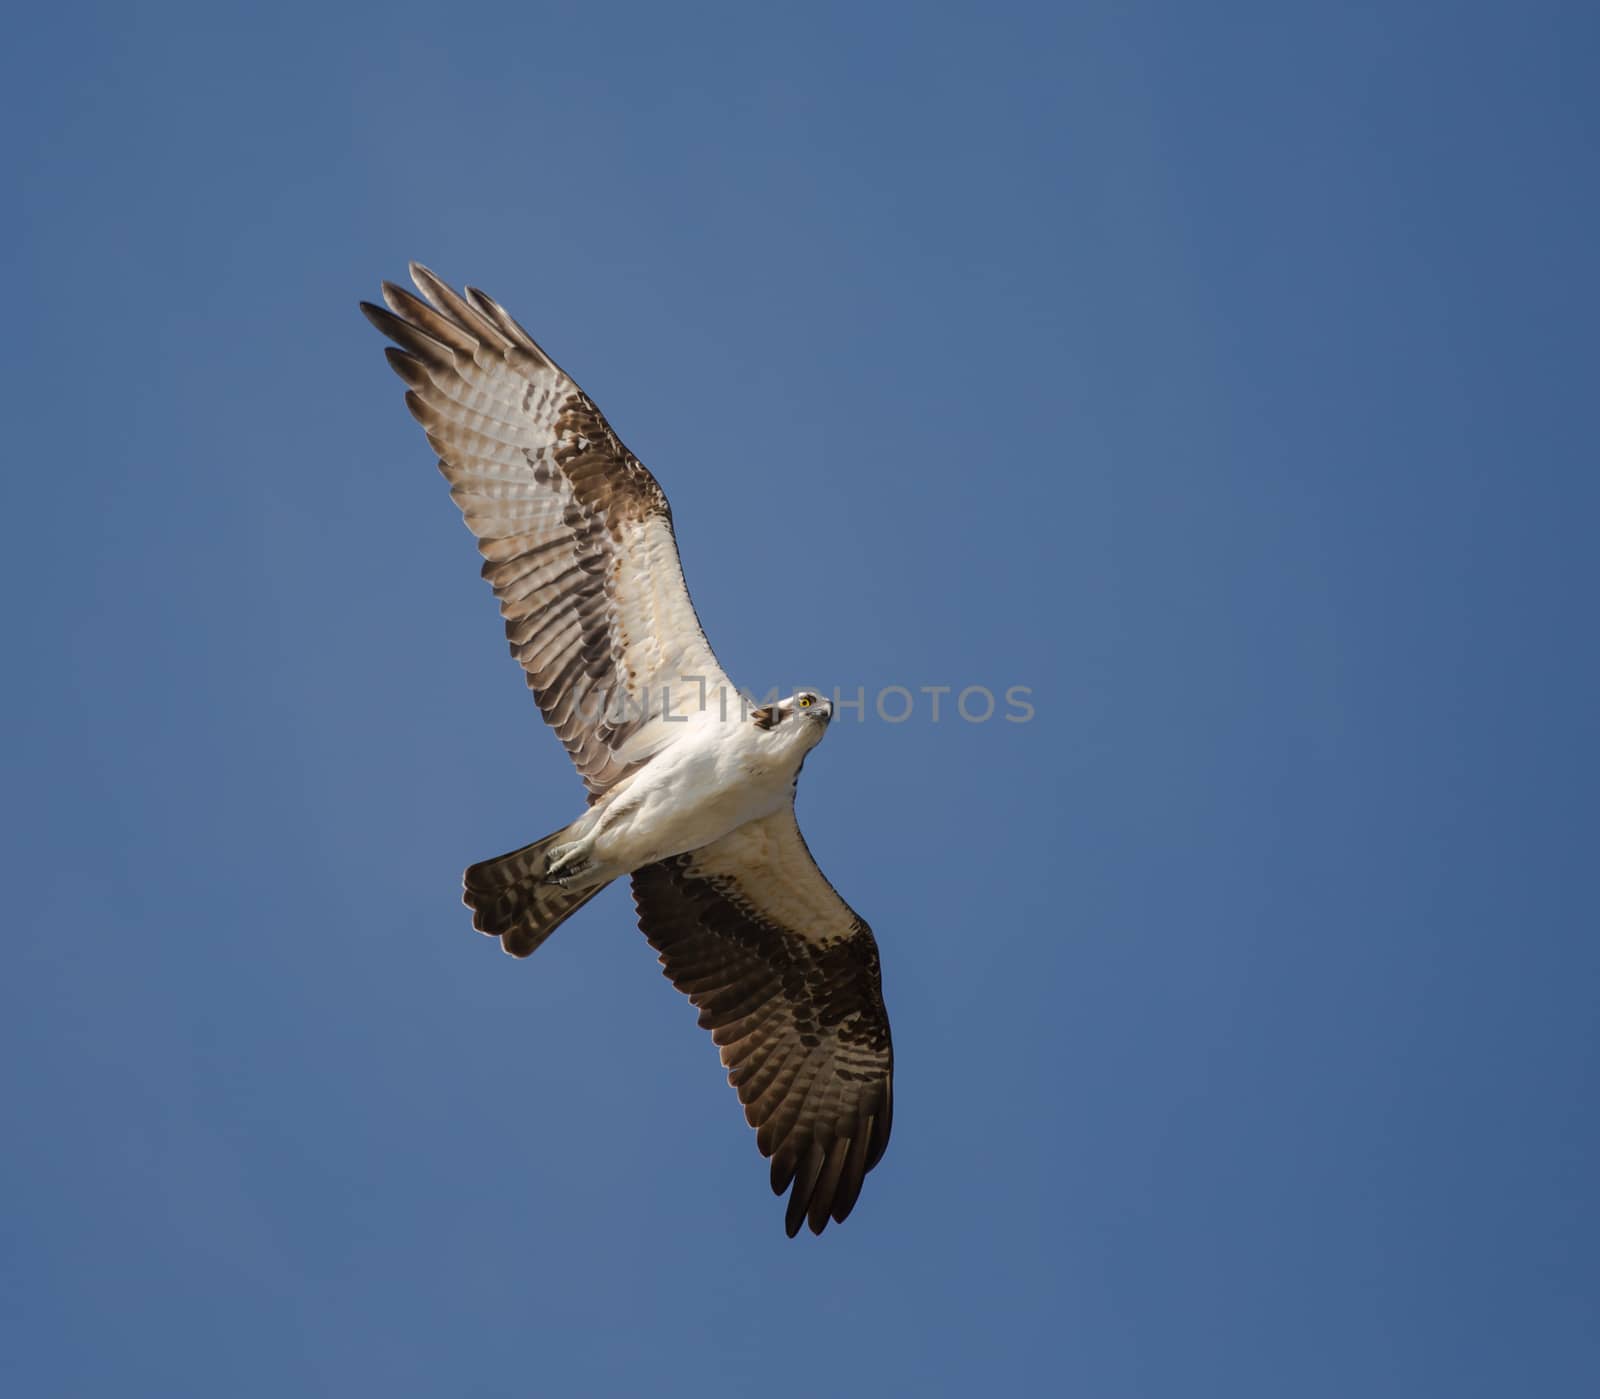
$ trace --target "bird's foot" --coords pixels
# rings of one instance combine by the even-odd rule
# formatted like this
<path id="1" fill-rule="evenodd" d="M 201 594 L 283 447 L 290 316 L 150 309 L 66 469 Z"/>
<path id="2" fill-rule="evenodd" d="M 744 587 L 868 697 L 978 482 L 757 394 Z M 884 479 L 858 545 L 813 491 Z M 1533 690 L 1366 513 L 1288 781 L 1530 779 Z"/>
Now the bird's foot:
<path id="1" fill-rule="evenodd" d="M 593 837 L 553 847 L 548 851 L 544 882 L 564 887 L 587 869 L 593 846 Z"/>

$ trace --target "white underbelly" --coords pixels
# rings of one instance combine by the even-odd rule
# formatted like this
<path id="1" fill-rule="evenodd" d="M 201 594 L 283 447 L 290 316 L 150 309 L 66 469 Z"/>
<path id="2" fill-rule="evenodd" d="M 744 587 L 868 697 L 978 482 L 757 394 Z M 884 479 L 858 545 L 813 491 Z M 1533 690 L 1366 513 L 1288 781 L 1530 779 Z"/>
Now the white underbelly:
<path id="1" fill-rule="evenodd" d="M 596 808 L 594 859 L 606 866 L 629 870 L 709 844 L 750 821 L 770 814 L 788 801 L 794 774 L 769 770 L 740 745 L 722 746 L 686 746 L 686 751 L 665 761 L 658 757 L 612 800 Z"/>

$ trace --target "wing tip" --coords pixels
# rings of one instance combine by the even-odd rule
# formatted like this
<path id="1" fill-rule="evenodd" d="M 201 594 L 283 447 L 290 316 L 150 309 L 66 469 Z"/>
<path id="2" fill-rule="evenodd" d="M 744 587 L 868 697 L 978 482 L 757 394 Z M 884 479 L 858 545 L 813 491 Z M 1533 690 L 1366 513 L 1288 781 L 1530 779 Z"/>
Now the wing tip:
<path id="1" fill-rule="evenodd" d="M 384 308 L 380 307 L 369 301 L 362 299 L 358 304 L 363 315 L 377 330 L 391 338 L 387 322 L 393 319 L 392 315 Z"/>

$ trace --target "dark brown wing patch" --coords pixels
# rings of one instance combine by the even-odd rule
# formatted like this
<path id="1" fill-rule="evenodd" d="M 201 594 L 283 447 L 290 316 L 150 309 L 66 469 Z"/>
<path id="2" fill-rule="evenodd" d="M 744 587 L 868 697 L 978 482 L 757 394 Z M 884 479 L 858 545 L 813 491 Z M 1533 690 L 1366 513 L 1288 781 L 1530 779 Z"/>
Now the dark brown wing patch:
<path id="1" fill-rule="evenodd" d="M 785 1228 L 792 1237 L 804 1222 L 819 1234 L 829 1218 L 842 1222 L 853 1209 L 866 1176 L 887 1147 L 892 1121 L 892 1043 L 881 990 L 878 950 L 870 929 L 831 888 L 806 851 L 791 811 L 751 824 L 771 827 L 766 840 L 752 841 L 741 831 L 704 849 L 641 869 L 632 875 L 641 928 L 660 955 L 665 974 L 700 1010 L 699 1024 L 710 1031 L 763 1154 L 770 1157 L 773 1192 L 790 1191 Z M 809 926 L 792 927 L 794 912 L 806 906 L 819 911 Z M 801 881 L 808 885 L 795 900 L 786 896 Z"/>

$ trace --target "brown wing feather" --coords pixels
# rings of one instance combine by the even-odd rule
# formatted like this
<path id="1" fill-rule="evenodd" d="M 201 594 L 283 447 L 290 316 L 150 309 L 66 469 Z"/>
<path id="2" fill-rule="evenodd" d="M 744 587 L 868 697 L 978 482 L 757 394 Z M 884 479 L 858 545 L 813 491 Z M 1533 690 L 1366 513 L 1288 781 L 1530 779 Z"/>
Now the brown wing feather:
<path id="1" fill-rule="evenodd" d="M 386 308 L 362 303 L 370 321 L 399 346 L 386 351 L 391 365 L 407 385 L 406 404 L 423 427 L 485 561 L 482 571 L 499 599 L 510 645 L 546 718 L 561 738 L 593 797 L 602 793 L 682 729 L 662 719 L 668 703 L 681 717 L 693 696 L 733 691 L 703 634 L 684 582 L 665 494 L 649 471 L 624 447 L 593 403 L 500 306 L 472 288 L 462 297 L 426 269 L 412 264 L 412 277 L 426 301 L 389 282 L 383 285 Z"/>
<path id="2" fill-rule="evenodd" d="M 773 1192 L 791 1191 L 785 1227 L 792 1237 L 804 1221 L 819 1234 L 829 1218 L 844 1221 L 888 1142 L 892 1118 L 892 1043 L 882 996 L 877 946 L 870 929 L 829 884 L 810 855 L 789 808 L 705 847 L 634 872 L 633 883 L 641 928 L 660 955 L 664 972 L 701 1012 L 698 1022 L 712 1034 L 763 1154 L 771 1158 Z"/>

